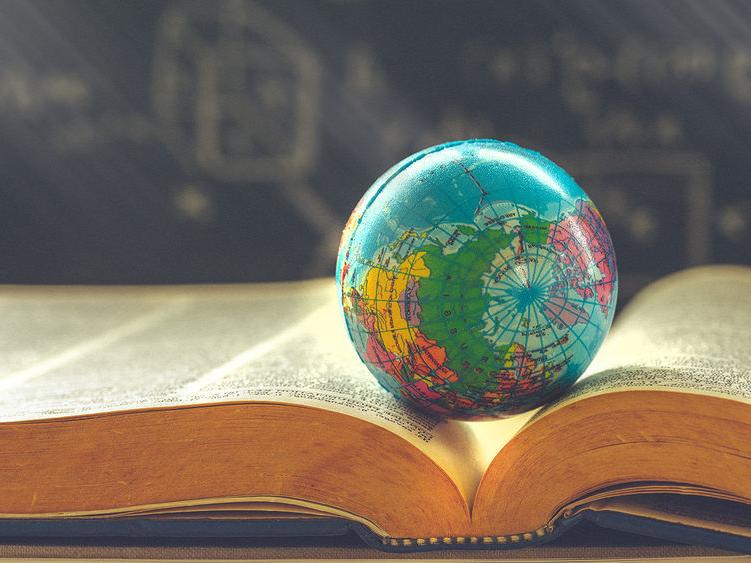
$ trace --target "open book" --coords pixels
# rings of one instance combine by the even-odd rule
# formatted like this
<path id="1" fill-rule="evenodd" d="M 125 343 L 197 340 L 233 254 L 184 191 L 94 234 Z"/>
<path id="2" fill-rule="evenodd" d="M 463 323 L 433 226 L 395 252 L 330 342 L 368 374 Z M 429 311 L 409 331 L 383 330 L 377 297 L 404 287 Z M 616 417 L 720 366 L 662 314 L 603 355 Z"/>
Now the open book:
<path id="1" fill-rule="evenodd" d="M 623 311 L 590 370 L 561 400 L 536 412 L 494 422 L 440 421 L 410 409 L 380 388 L 357 357 L 346 336 L 332 281 L 203 287 L 114 288 L 4 287 L 0 292 L 0 534 L 22 535 L 74 529 L 79 533 L 170 533 L 221 535 L 222 525 L 229 535 L 313 533 L 325 522 L 343 523 L 385 548 L 521 545 L 554 537 L 585 515 L 603 524 L 681 539 L 680 530 L 699 530 L 685 540 L 751 547 L 751 268 L 705 267 L 677 274 L 649 286 Z"/>

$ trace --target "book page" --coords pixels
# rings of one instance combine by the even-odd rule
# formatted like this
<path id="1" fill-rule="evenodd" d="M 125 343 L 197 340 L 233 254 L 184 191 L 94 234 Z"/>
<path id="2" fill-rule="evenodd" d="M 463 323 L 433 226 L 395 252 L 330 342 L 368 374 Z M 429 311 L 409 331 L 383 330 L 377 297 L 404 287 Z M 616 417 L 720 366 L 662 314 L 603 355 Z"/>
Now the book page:
<path id="1" fill-rule="evenodd" d="M 646 389 L 653 390 L 661 389 L 720 396 L 751 402 L 751 268 L 736 266 L 705 266 L 674 274 L 649 286 L 634 298 L 617 319 L 611 332 L 589 369 L 565 396 L 542 411 L 539 417 L 577 400 L 599 394 L 622 390 Z"/>
<path id="2" fill-rule="evenodd" d="M 360 361 L 348 339 L 337 305 L 333 280 L 305 282 L 227 286 L 183 286 L 144 288 L 47 288 L 5 287 L 0 293 L 0 422 L 35 420 L 125 410 L 223 402 L 254 401 L 297 404 L 331 410 L 361 418 L 395 432 L 428 454 L 456 481 L 468 499 L 482 473 L 474 436 L 465 423 L 444 422 L 407 407 L 383 389 Z"/>

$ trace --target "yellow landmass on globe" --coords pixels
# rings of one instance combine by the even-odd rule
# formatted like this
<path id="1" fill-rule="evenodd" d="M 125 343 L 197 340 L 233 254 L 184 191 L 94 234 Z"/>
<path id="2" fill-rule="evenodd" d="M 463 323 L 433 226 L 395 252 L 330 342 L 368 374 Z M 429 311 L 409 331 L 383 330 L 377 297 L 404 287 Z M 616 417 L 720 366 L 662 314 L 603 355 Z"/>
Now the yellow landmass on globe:
<path id="1" fill-rule="evenodd" d="M 363 284 L 364 307 L 375 316 L 377 329 L 382 344 L 387 350 L 400 357 L 409 356 L 411 346 L 418 340 L 417 329 L 410 325 L 404 314 L 404 307 L 405 299 L 408 294 L 410 278 L 420 278 L 429 276 L 430 272 L 423 259 L 425 252 L 418 252 L 410 255 L 394 270 L 373 266 L 366 275 Z M 415 324 L 416 318 L 411 323 Z"/>

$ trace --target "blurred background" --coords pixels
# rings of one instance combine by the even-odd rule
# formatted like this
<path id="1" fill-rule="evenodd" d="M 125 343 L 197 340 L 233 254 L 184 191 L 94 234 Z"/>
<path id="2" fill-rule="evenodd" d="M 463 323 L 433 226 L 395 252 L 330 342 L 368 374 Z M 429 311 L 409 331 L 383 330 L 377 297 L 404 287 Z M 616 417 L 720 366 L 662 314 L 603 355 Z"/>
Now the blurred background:
<path id="1" fill-rule="evenodd" d="M 751 263 L 751 3 L 714 1 L 442 2 L 368 0 L 266 1 L 3 1 L 0 5 L 0 283 L 149 283 L 265 281 L 332 275 L 339 233 L 355 202 L 382 171 L 411 152 L 446 140 L 491 136 L 542 151 L 568 170 L 597 203 L 614 237 L 625 298 L 649 281 L 671 271 L 706 262 Z"/>

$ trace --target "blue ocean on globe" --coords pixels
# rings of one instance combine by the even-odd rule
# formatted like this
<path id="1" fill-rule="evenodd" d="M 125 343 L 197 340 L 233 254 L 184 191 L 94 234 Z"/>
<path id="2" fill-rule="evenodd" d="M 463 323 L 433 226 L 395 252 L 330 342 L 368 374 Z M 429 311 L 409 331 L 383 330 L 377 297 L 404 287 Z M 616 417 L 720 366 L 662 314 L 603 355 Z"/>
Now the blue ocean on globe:
<path id="1" fill-rule="evenodd" d="M 562 168 L 535 151 L 490 138 L 447 143 L 426 149 L 401 161 L 378 178 L 356 206 L 343 232 L 337 264 L 338 288 L 348 332 L 361 360 L 387 390 L 430 413 L 453 418 L 482 419 L 506 416 L 534 408 L 556 398 L 577 379 L 590 363 L 610 328 L 617 298 L 617 270 L 612 242 L 602 217 L 588 196 Z"/>

